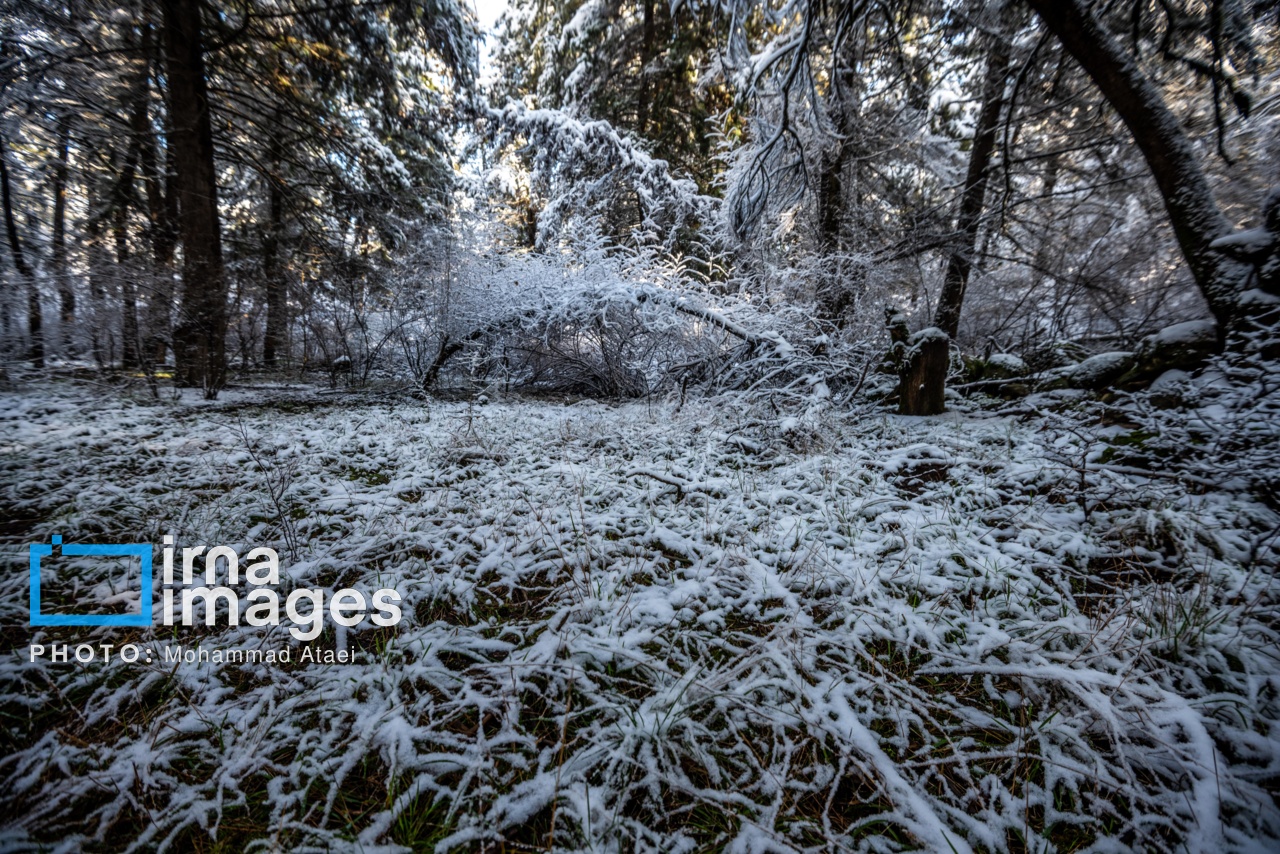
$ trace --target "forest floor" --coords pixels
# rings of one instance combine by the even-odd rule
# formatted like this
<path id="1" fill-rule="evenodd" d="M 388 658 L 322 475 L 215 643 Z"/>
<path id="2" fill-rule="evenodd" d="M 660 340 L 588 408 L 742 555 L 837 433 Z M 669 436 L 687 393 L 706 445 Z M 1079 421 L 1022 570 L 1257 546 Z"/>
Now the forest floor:
<path id="1" fill-rule="evenodd" d="M 219 403 L 154 403 L 84 383 L 61 382 L 0 394 L 0 502 L 7 568 L 0 580 L 2 759 L 0 850 L 347 850 L 581 850 L 1274 851 L 1280 843 L 1280 684 L 1275 567 L 1280 516 L 1256 496 L 1110 463 L 1145 435 L 1082 410 L 978 410 L 910 420 L 868 407 L 794 419 L 728 399 L 657 403 L 448 402 L 322 394 L 307 388 L 230 392 Z M 352 664 L 304 663 L 284 628 L 33 629 L 27 625 L 27 546 L 57 534 L 69 542 L 161 542 L 273 546 L 281 553 L 285 586 L 399 590 L 406 615 L 398 627 L 327 628 L 312 647 L 354 651 Z M 29 643 L 90 642 L 294 650 L 289 664 L 31 662 Z"/>

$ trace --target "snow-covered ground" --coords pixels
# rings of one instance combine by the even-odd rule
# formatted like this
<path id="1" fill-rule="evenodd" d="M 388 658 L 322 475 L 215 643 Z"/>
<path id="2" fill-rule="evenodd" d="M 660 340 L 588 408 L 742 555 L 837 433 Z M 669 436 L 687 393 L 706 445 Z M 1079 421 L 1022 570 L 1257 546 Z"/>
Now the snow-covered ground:
<path id="1" fill-rule="evenodd" d="M 0 506 L 5 528 L 0 684 L 4 740 L 1 849 L 338 850 L 525 850 L 1276 851 L 1280 814 L 1272 794 L 1280 777 L 1275 513 L 1253 499 L 1107 465 L 1108 449 L 1139 440 L 1125 430 L 976 413 L 911 420 L 868 410 L 789 421 L 724 399 L 673 404 L 444 403 L 277 392 L 203 405 L 137 403 L 80 385 L 0 395 Z M 397 628 L 326 629 L 313 647 L 354 651 L 354 664 L 301 663 L 284 628 L 36 630 L 27 626 L 26 542 L 81 541 L 212 543 L 279 548 L 291 583 L 311 587 L 398 588 L 407 616 Z M 212 648 L 294 649 L 292 664 L 29 662 L 28 643 L 91 640 Z"/>

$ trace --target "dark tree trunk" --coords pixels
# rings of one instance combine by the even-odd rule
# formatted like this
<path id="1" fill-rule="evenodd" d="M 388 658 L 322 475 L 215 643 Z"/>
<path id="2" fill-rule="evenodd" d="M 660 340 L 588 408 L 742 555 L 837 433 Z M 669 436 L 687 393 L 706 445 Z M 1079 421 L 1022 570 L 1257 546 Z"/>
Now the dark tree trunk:
<path id="1" fill-rule="evenodd" d="M 1009 46 L 1003 38 L 996 38 L 993 43 L 988 58 L 980 112 L 971 147 L 965 182 L 957 215 L 955 244 L 949 257 L 942 290 L 934 320 L 935 325 L 953 339 L 957 336 L 959 321 L 975 252 L 999 123 L 1004 104 L 1009 62 Z"/>
<path id="2" fill-rule="evenodd" d="M 59 296 L 59 333 L 64 354 L 71 351 L 76 311 L 75 294 L 68 266 L 66 242 L 66 204 L 70 132 L 70 121 L 64 116 L 59 120 L 57 149 L 52 189 L 53 201 L 53 215 L 51 241 L 51 265 Z"/>
<path id="3" fill-rule="evenodd" d="M 950 339 L 939 330 L 931 327 L 916 334 L 906 352 L 899 376 L 899 412 L 905 415 L 922 416 L 941 414 L 945 409 L 945 383 L 950 365 Z"/>
<path id="4" fill-rule="evenodd" d="M 122 310 L 121 320 L 122 366 L 126 371 L 140 366 L 141 360 L 137 305 L 137 284 L 134 277 L 135 270 L 131 269 L 128 239 L 128 217 L 130 205 L 135 201 L 135 181 L 144 145 L 143 141 L 149 134 L 149 77 L 145 64 L 137 84 L 130 119 L 130 140 L 123 169 L 116 185 L 113 202 L 112 220 L 116 259 L 116 268 L 121 290 Z M 143 55 L 150 52 L 150 29 L 143 32 Z"/>
<path id="5" fill-rule="evenodd" d="M 145 190 L 153 271 L 146 294 L 147 301 L 146 324 L 148 335 L 142 346 L 142 358 L 147 365 L 163 363 L 169 340 L 173 294 L 173 266 L 176 244 L 177 198 L 172 179 L 171 147 L 164 148 L 164 174 L 160 170 L 157 136 L 145 109 L 146 101 L 135 131 L 139 144 L 139 165 Z M 149 28 L 144 34 L 143 44 L 146 63 L 144 97 L 150 98 L 150 64 L 159 60 Z"/>
<path id="6" fill-rule="evenodd" d="M 182 298 L 173 338 L 178 382 L 203 388 L 207 398 L 214 398 L 226 379 L 227 286 L 223 267 L 213 139 L 207 81 L 204 66 L 200 0 L 162 0 L 172 128 L 171 138 L 179 203 L 179 229 L 183 247 Z"/>
<path id="7" fill-rule="evenodd" d="M 1230 232 L 1230 225 L 1218 207 L 1192 145 L 1155 86 L 1145 77 L 1132 57 L 1079 0 L 1027 0 L 1044 23 L 1091 78 L 1126 125 L 1144 157 L 1161 194 L 1182 253 L 1221 330 L 1228 328 L 1235 313 L 1237 294 L 1248 273 L 1242 265 L 1209 249 L 1210 242 Z"/>
<path id="8" fill-rule="evenodd" d="M 175 224 L 178 218 L 176 193 L 173 186 L 170 149 L 166 149 L 166 169 L 163 177 L 159 172 L 155 135 L 148 124 L 144 132 L 140 154 L 140 162 L 145 188 L 150 226 L 150 240 L 154 270 L 148 301 L 147 316 L 148 337 L 144 357 L 154 364 L 163 363 L 169 340 L 173 294 L 173 265 L 176 243 Z"/>
<path id="9" fill-rule="evenodd" d="M 279 142 L 272 140 L 270 164 L 273 172 L 266 176 L 268 191 L 268 219 L 263 241 L 263 266 L 266 294 L 266 315 L 263 345 L 263 364 L 269 368 L 275 366 L 286 344 L 287 316 L 286 283 L 280 267 L 280 238 L 283 214 L 283 196 L 281 183 Z"/>
<path id="10" fill-rule="evenodd" d="M 120 281 L 122 318 L 121 324 L 122 344 L 122 367 L 127 370 L 136 369 L 139 365 L 139 336 L 137 310 L 136 287 L 130 267 L 127 226 L 128 207 L 122 204 L 113 210 L 113 231 L 116 255 L 116 270 Z"/>
<path id="11" fill-rule="evenodd" d="M 519 244 L 520 248 L 533 249 L 537 247 L 539 209 L 531 198 L 518 203 L 518 210 L 520 215 L 518 232 Z"/>
<path id="12" fill-rule="evenodd" d="M 7 163 L 7 147 L 0 143 L 0 200 L 2 204 L 6 231 L 15 268 L 24 284 L 27 295 L 29 343 L 28 359 L 37 368 L 44 368 L 43 319 L 39 292 L 33 269 L 28 264 L 20 242 L 13 210 L 10 178 Z"/>
<path id="13" fill-rule="evenodd" d="M 828 153 L 818 180 L 817 196 L 820 238 L 823 252 L 829 256 L 831 275 L 821 280 L 816 297 L 818 319 L 832 324 L 837 328 L 843 328 L 856 305 L 860 293 L 865 291 L 866 271 L 862 266 L 850 262 L 847 253 L 848 247 L 844 238 L 848 204 L 846 197 L 845 176 L 852 157 L 852 145 L 842 140 L 833 152 Z"/>
<path id="14" fill-rule="evenodd" d="M 103 280 L 107 264 L 102 239 L 102 217 L 96 213 L 99 197 L 94 185 L 87 181 L 85 186 L 87 207 L 90 213 L 85 222 L 85 243 L 90 310 L 87 324 L 91 343 L 91 352 L 97 365 L 102 368 L 108 355 L 104 352 L 103 343 L 105 288 Z"/>
<path id="15" fill-rule="evenodd" d="M 847 202 L 844 182 L 847 169 L 853 159 L 855 145 L 852 141 L 859 105 L 855 89 L 859 82 L 855 72 L 856 59 L 853 36 L 847 35 L 839 50 L 833 76 L 833 88 L 830 107 L 837 137 L 831 147 L 824 152 L 816 190 L 816 197 L 819 240 L 823 251 L 830 253 L 844 250 L 842 238 L 845 228 Z"/>
<path id="16" fill-rule="evenodd" d="M 636 132 L 640 137 L 644 137 L 648 128 L 653 90 L 651 83 L 651 76 L 645 72 L 656 54 L 656 30 L 654 18 L 654 8 L 655 0 L 642 0 L 642 33 L 639 59 L 640 65 L 637 105 Z"/>
<path id="17" fill-rule="evenodd" d="M 421 388 L 425 391 L 430 391 L 434 386 L 443 367 L 452 356 L 464 349 L 470 339 L 465 339 L 461 341 L 451 341 L 449 336 L 446 334 L 441 337 L 440 347 L 436 357 L 425 372 L 421 382 Z"/>
<path id="18" fill-rule="evenodd" d="M 983 86 L 982 103 L 970 150 L 970 157 L 957 215 L 955 242 L 949 258 L 934 320 L 935 327 L 918 332 L 906 352 L 900 373 L 899 408 L 901 413 L 911 415 L 930 415 L 944 412 L 945 384 L 950 364 L 950 340 L 955 338 L 977 243 L 996 137 L 1005 98 L 1004 93 L 1009 64 L 1009 45 L 1002 36 L 997 36 L 991 44 Z"/>
<path id="19" fill-rule="evenodd" d="M 838 142 L 823 158 L 823 168 L 819 176 L 817 187 L 818 230 L 822 251 L 830 253 L 838 252 L 842 248 L 840 238 L 845 215 L 843 176 L 847 163 L 850 146 L 843 140 Z"/>

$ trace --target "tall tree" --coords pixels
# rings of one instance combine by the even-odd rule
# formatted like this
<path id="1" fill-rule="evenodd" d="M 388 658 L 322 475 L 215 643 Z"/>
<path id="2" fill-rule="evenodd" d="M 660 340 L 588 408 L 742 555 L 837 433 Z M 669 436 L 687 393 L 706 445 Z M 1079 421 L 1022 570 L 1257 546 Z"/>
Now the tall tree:
<path id="1" fill-rule="evenodd" d="M 23 284 L 27 299 L 28 330 L 29 340 L 28 359 L 36 368 L 43 368 L 45 354 L 43 328 L 43 318 L 40 295 L 34 271 L 26 257 L 18 231 L 14 213 L 10 176 L 7 159 L 7 146 L 0 138 L 0 204 L 3 210 L 4 224 L 14 266 Z"/>
<path id="2" fill-rule="evenodd" d="M 1230 231 L 1232 227 L 1217 205 L 1199 157 L 1156 86 L 1146 76 L 1132 55 L 1106 27 L 1085 0 L 1026 0 L 1047 27 L 1096 84 L 1100 92 L 1124 122 L 1145 159 L 1163 199 L 1177 242 L 1200 290 L 1223 331 L 1235 316 L 1237 294 L 1249 271 L 1237 262 L 1209 248 L 1212 242 Z"/>
<path id="3" fill-rule="evenodd" d="M 943 284 L 933 323 L 952 339 L 957 336 L 964 297 L 971 271 L 984 207 L 997 134 L 1004 105 L 1010 53 L 1004 34 L 992 38 L 982 90 L 981 105 L 971 144 L 969 160 L 956 218 L 954 242 L 948 258 Z"/>
<path id="4" fill-rule="evenodd" d="M 263 342 L 263 364 L 273 368 L 286 345 L 287 319 L 287 289 L 280 261 L 284 198 L 283 177 L 280 173 L 282 162 L 279 139 L 273 138 L 269 145 L 265 181 L 267 188 L 267 212 L 262 243 L 263 269 L 266 292 L 266 315 Z"/>
<path id="5" fill-rule="evenodd" d="M 1010 53 L 1006 37 L 1001 33 L 991 38 L 978 117 L 970 146 L 969 159 L 955 222 L 955 232 L 934 317 L 935 330 L 924 330 L 906 351 L 900 374 L 899 411 L 908 415 L 931 415 L 941 413 L 945 406 L 945 385 L 950 366 L 950 342 L 957 336 L 963 303 L 977 245 L 997 133 L 1004 105 Z"/>
<path id="6" fill-rule="evenodd" d="M 171 335 L 170 329 L 173 297 L 173 266 L 177 237 L 178 203 L 173 178 L 171 145 L 166 145 L 163 154 L 165 161 L 163 171 L 157 151 L 157 134 L 149 121 L 142 130 L 139 159 L 145 190 L 153 269 L 148 297 L 147 320 L 148 335 L 143 355 L 148 364 L 163 362 Z"/>
<path id="7" fill-rule="evenodd" d="M 76 314 L 75 295 L 68 262 L 66 238 L 66 220 L 69 149 L 70 145 L 70 119 L 64 115 L 59 117 L 57 124 L 57 144 L 52 185 L 53 205 L 53 215 L 51 241 L 51 265 L 59 296 L 59 333 L 64 354 L 70 349 Z"/>
<path id="8" fill-rule="evenodd" d="M 200 0 L 162 0 L 165 53 L 169 87 L 170 130 L 179 212 L 179 229 L 183 250 L 182 291 L 178 322 L 174 330 L 174 348 L 179 381 L 204 389 L 206 397 L 215 397 L 226 380 L 227 285 L 223 263 L 217 180 L 209 94 L 204 57 L 203 4 Z"/>

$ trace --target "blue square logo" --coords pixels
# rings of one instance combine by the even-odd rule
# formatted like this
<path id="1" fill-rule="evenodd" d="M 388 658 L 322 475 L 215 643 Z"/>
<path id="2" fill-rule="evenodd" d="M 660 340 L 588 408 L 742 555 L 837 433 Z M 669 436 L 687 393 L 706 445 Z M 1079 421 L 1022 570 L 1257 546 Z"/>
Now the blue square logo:
<path id="1" fill-rule="evenodd" d="M 51 544 L 30 544 L 30 626 L 81 626 L 144 627 L 152 625 L 152 546 L 146 543 L 121 544 L 63 545 L 61 535 L 51 537 Z M 41 609 L 41 559 L 52 555 L 55 547 L 60 545 L 63 556 L 134 557 L 139 558 L 141 569 L 140 614 L 42 614 Z"/>

